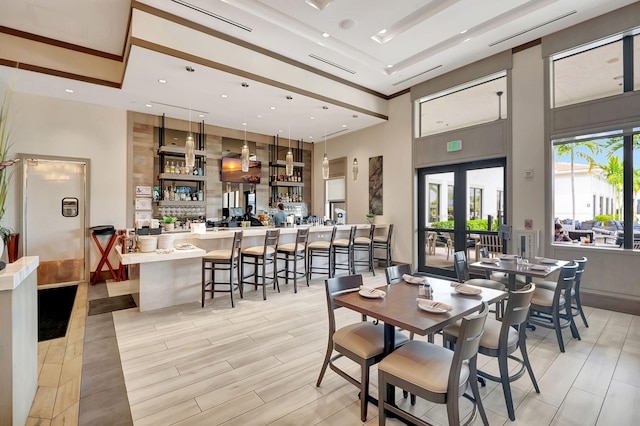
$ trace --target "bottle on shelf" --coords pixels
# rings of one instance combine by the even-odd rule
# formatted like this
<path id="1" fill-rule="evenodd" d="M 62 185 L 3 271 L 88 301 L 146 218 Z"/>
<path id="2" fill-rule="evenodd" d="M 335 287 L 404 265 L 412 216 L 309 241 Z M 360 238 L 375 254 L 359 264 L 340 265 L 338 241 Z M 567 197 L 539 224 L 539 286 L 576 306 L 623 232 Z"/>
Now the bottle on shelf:
<path id="1" fill-rule="evenodd" d="M 164 173 L 171 173 L 170 161 L 166 161 L 164 168 Z"/>

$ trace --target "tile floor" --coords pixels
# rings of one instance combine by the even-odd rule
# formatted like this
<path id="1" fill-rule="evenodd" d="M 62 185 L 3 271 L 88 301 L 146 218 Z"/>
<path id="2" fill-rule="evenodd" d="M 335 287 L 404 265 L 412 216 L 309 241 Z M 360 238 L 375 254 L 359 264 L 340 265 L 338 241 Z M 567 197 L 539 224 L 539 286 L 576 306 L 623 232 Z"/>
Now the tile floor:
<path id="1" fill-rule="evenodd" d="M 79 315 L 75 309 L 64 349 L 58 349 L 62 342 L 53 341 L 41 346 L 41 381 L 29 424 L 79 424 L 84 425 L 125 424 L 146 425 L 360 425 L 357 390 L 330 370 L 319 389 L 315 384 L 326 345 L 326 307 L 321 279 L 316 279 L 310 287 L 300 286 L 296 295 L 289 286 L 283 285 L 281 294 L 270 289 L 267 301 L 262 301 L 261 292 L 246 287 L 245 297 L 232 310 L 227 296 L 218 296 L 201 310 L 199 302 L 145 313 L 133 309 L 101 315 L 113 318 L 113 329 L 107 319 L 86 317 L 86 338 L 78 342 Z M 542 392 L 536 395 L 527 375 L 512 384 L 517 421 L 508 421 L 501 387 L 491 382 L 481 392 L 491 425 L 640 425 L 640 317 L 596 309 L 586 308 L 590 328 L 577 321 L 582 340 L 574 340 L 565 332 L 567 351 L 560 354 L 553 333 L 543 328 L 529 333 L 528 345 L 532 363 Z M 436 425 L 446 425 L 446 414 L 442 407 L 420 400 L 412 410 L 419 416 Z M 77 372 L 77 359 L 84 343 L 82 386 L 69 378 L 71 371 Z M 482 357 L 479 361 L 480 368 L 498 372 L 494 360 Z M 382 284 L 385 274 L 381 271 L 374 277 L 364 275 L 368 285 Z M 377 424 L 377 407 L 370 404 L 367 425 Z M 78 293 L 82 306 L 78 311 L 86 313 L 86 289 L 81 286 Z M 353 313 L 341 308 L 338 320 L 350 321 Z M 377 370 L 373 367 L 371 392 L 376 396 Z M 71 396 L 81 397 L 79 402 L 69 403 Z M 407 404 L 398 391 L 398 404 Z M 400 424 L 392 419 L 387 424 Z"/>

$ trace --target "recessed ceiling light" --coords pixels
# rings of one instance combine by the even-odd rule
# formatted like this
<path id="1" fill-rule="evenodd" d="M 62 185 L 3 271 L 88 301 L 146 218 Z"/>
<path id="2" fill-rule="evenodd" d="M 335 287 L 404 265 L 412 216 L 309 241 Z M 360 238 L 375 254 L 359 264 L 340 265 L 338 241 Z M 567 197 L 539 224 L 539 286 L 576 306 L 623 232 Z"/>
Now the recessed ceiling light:
<path id="1" fill-rule="evenodd" d="M 392 68 L 393 66 L 393 64 L 389 64 L 388 63 L 387 68 Z"/>
<path id="2" fill-rule="evenodd" d="M 270 106 L 271 111 L 272 110 L 276 110 L 277 108 L 274 106 Z"/>
<path id="3" fill-rule="evenodd" d="M 282 130 L 278 130 L 278 133 L 284 133 L 284 131 Z"/>
<path id="4" fill-rule="evenodd" d="M 311 116 L 310 119 L 313 120 L 316 118 L 313 116 Z"/>
<path id="5" fill-rule="evenodd" d="M 150 108 L 154 107 L 153 106 L 153 105 L 148 103 L 144 105 L 147 107 Z"/>
<path id="6" fill-rule="evenodd" d="M 387 29 L 383 29 L 379 31 L 379 32 L 377 33 L 381 35 L 386 33 L 387 31 Z"/>
<path id="7" fill-rule="evenodd" d="M 260 115 L 255 116 L 259 119 L 260 119 L 263 117 Z"/>
<path id="8" fill-rule="evenodd" d="M 318 42 L 316 43 L 322 47 L 325 47 L 325 45 L 321 42 Z"/>
<path id="9" fill-rule="evenodd" d="M 313 139 L 313 136 L 309 136 L 309 139 Z"/>
<path id="10" fill-rule="evenodd" d="M 228 95 L 226 94 L 221 94 L 221 97 L 224 98 L 228 98 Z"/>
<path id="11" fill-rule="evenodd" d="M 467 29 L 466 29 L 462 31 L 461 30 L 460 34 L 464 34 L 469 30 Z"/>
<path id="12" fill-rule="evenodd" d="M 205 117 L 205 115 L 203 114 L 199 114 L 200 119 L 201 118 Z"/>
<path id="13" fill-rule="evenodd" d="M 348 126 L 345 124 L 343 124 L 342 127 L 345 128 Z"/>
<path id="14" fill-rule="evenodd" d="M 167 82 L 167 80 L 163 79 L 159 79 L 158 82 L 162 84 L 168 83 Z"/>
<path id="15" fill-rule="evenodd" d="M 248 123 L 244 122 L 243 121 L 242 126 L 247 126 L 247 124 Z"/>
<path id="16" fill-rule="evenodd" d="M 325 32 L 323 32 L 322 35 L 325 39 L 326 38 L 330 37 L 330 34 L 329 34 Z"/>
<path id="17" fill-rule="evenodd" d="M 471 40 L 471 38 L 468 38 L 463 41 L 465 43 Z"/>
<path id="18" fill-rule="evenodd" d="M 74 93 L 74 90 L 70 89 L 65 89 L 65 92 L 68 93 Z"/>

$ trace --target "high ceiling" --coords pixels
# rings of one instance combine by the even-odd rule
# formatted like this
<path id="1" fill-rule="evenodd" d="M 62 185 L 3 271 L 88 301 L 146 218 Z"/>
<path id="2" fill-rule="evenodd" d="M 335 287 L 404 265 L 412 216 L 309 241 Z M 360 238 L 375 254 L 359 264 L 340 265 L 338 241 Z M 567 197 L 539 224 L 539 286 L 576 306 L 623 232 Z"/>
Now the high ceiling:
<path id="1" fill-rule="evenodd" d="M 172 117 L 239 129 L 246 123 L 248 132 L 283 135 L 312 142 L 322 140 L 324 136 L 353 131 L 384 122 L 384 112 L 341 93 L 358 92 L 360 96 L 384 100 L 416 84 L 478 60 L 531 41 L 634 2 L 629 0 L 433 0 L 429 1 L 347 0 L 145 0 L 133 3 L 129 0 L 0 0 L 0 30 L 15 37 L 28 39 L 79 50 L 87 47 L 89 55 L 120 58 L 127 66 L 116 85 L 104 85 L 83 76 L 57 72 L 57 66 L 28 68 L 30 58 L 19 60 L 0 50 L 0 77 L 7 81 L 15 80 L 15 90 Z M 207 42 L 222 37 L 237 48 L 236 52 L 212 49 Z M 167 49 L 151 48 L 138 40 L 153 32 L 154 47 L 163 39 Z M 234 63 L 246 48 L 255 53 L 245 68 Z M 130 26 L 133 40 L 129 53 L 126 47 Z M 12 62 L 21 62 L 26 70 L 12 68 Z M 189 50 L 178 48 L 180 42 L 192 45 Z M 189 32 L 173 32 L 178 27 L 187 27 Z M 158 21 L 149 21 L 144 15 L 149 13 Z M 192 66 L 196 72 L 186 72 L 186 66 Z M 162 26 L 166 19 L 174 26 Z M 59 64 L 61 71 L 69 64 Z"/>

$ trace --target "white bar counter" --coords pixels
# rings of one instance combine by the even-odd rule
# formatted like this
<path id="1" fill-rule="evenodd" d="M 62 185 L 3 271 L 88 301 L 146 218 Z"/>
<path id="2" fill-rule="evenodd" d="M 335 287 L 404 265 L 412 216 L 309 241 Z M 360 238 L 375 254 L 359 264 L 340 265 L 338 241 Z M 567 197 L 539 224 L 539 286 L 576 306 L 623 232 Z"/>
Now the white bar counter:
<path id="1" fill-rule="evenodd" d="M 30 256 L 20 258 L 0 272 L 0 425 L 25 425 L 38 385 L 38 312 L 37 281 L 38 256 Z"/>

